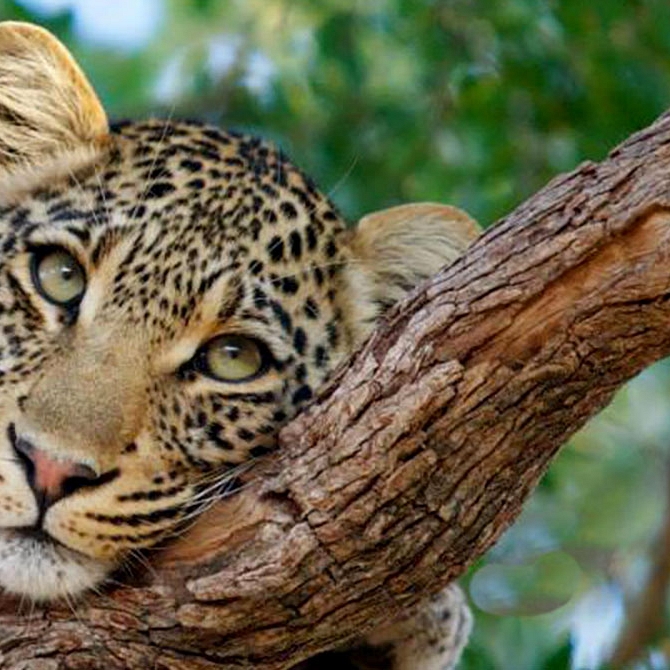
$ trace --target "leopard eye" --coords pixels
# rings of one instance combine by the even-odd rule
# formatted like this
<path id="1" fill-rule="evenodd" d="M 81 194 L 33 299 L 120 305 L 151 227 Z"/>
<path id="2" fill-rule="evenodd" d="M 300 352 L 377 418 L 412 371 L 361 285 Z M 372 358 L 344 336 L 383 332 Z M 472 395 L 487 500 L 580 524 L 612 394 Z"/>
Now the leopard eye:
<path id="1" fill-rule="evenodd" d="M 200 355 L 200 365 L 202 372 L 220 381 L 239 382 L 255 377 L 264 371 L 267 365 L 267 357 L 263 345 L 256 340 L 245 336 L 235 335 L 223 335 L 213 339 L 204 346 Z"/>
<path id="2" fill-rule="evenodd" d="M 61 248 L 50 248 L 50 249 L 37 252 L 33 255 L 31 268 L 33 281 L 37 289 L 45 299 L 57 305 L 66 306 L 79 302 L 84 293 L 86 286 L 86 278 L 84 270 L 72 254 Z"/>

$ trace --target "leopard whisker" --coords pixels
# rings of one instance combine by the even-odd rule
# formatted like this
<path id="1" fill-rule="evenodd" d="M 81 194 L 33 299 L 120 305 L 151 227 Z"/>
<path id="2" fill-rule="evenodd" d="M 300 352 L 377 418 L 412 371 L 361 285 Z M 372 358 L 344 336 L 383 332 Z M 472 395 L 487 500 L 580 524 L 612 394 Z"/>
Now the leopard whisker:
<path id="1" fill-rule="evenodd" d="M 68 170 L 68 175 L 82 194 L 86 194 L 86 192 L 76 175 L 72 170 Z M 92 217 L 96 225 L 100 225 L 100 221 L 95 212 L 95 208 L 91 208 L 90 211 Z"/>
<path id="2" fill-rule="evenodd" d="M 352 160 L 351 163 L 344 173 L 335 183 L 327 193 L 326 196 L 329 200 L 334 194 L 346 181 L 350 177 L 359 161 L 360 157 L 360 153 L 357 153 Z"/>
<path id="3" fill-rule="evenodd" d="M 232 493 L 232 491 L 227 492 L 223 491 L 211 496 L 207 499 L 198 501 L 197 505 L 194 509 L 190 509 L 184 516 L 180 518 L 175 528 L 167 532 L 163 537 L 163 541 L 170 541 L 180 537 L 196 524 L 200 516 L 221 500 Z M 251 484 L 248 483 L 238 488 L 235 488 L 235 492 L 242 490 Z M 142 551 L 150 551 L 159 549 L 155 547 L 147 547 Z M 189 501 L 189 509 L 193 503 L 193 501 Z"/>
<path id="4" fill-rule="evenodd" d="M 111 210 L 107 201 L 105 189 L 102 182 L 100 173 L 99 169 L 95 171 L 95 176 L 98 187 L 103 205 L 105 216 L 108 221 L 111 219 Z"/>
<path id="5" fill-rule="evenodd" d="M 128 557 L 134 562 L 138 564 L 143 568 L 154 578 L 157 576 L 157 572 L 143 554 L 142 550 L 136 549 L 130 549 Z"/>
<path id="6" fill-rule="evenodd" d="M 153 154 L 152 162 L 149 169 L 149 175 L 153 172 L 161 150 L 165 143 L 174 112 L 176 108 L 176 103 L 171 106 L 168 113 L 159 139 Z M 157 177 L 149 180 L 146 186 L 140 195 L 136 204 L 131 211 L 130 218 L 134 218 L 140 206 L 144 204 L 151 189 L 157 182 Z"/>
<path id="7" fill-rule="evenodd" d="M 93 649 L 104 650 L 104 642 L 101 636 L 96 629 L 83 619 L 79 613 L 72 595 L 68 589 L 62 589 L 61 595 L 71 613 L 75 619 L 91 636 L 94 641 Z"/>
<path id="8" fill-rule="evenodd" d="M 226 479 L 235 478 L 249 470 L 254 459 L 249 460 L 235 465 L 230 469 L 222 471 L 205 473 L 202 478 L 195 481 L 194 486 L 198 487 L 202 485 L 208 485 L 213 482 L 214 487 Z"/>

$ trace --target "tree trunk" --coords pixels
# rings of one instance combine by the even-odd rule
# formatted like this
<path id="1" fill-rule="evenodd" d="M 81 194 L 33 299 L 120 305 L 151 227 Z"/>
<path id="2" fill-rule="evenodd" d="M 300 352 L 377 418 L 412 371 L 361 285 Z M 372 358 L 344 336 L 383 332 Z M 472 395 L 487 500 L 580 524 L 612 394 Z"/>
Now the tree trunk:
<path id="1" fill-rule="evenodd" d="M 628 140 L 600 164 L 585 163 L 568 176 L 559 177 L 487 232 L 465 255 L 393 310 L 366 345 L 330 382 L 315 403 L 282 431 L 280 457 L 268 461 L 244 490 L 216 505 L 168 549 L 150 556 L 153 570 L 138 582 L 78 602 L 76 616 L 66 608 L 53 606 L 19 616 L 16 602 L 5 600 L 0 607 L 0 660 L 3 668 L 286 668 L 309 656 L 352 639 L 445 586 L 482 554 L 514 519 L 560 446 L 631 377 L 670 350 L 670 113 Z"/>

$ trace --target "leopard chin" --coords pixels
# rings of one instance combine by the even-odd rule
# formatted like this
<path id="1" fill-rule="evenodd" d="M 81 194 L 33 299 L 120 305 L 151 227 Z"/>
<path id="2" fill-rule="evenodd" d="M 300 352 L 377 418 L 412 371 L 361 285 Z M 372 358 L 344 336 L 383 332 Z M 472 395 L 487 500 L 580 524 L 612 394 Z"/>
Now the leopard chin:
<path id="1" fill-rule="evenodd" d="M 68 548 L 57 542 L 41 531 L 31 531 L 2 529 L 0 533 L 0 585 L 7 593 L 41 603 L 58 599 L 69 600 L 101 584 L 114 567 L 113 563 L 91 558 Z"/>

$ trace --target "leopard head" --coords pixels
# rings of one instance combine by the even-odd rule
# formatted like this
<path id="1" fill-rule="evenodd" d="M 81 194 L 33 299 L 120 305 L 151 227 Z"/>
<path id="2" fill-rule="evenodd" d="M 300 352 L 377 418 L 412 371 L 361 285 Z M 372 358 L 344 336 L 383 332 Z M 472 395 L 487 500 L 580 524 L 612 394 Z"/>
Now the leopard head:
<path id="1" fill-rule="evenodd" d="M 261 140 L 199 124 L 156 120 L 110 125 L 98 98 L 67 50 L 49 32 L 23 23 L 0 23 L 0 587 L 40 601 L 75 595 L 99 584 L 136 551 L 166 540 L 210 502 L 225 493 L 252 462 L 274 449 L 278 428 L 307 403 L 334 367 L 363 341 L 382 311 L 420 281 L 457 256 L 477 233 L 471 218 L 453 207 L 430 204 L 405 205 L 364 217 L 356 229 L 349 229 L 327 198 L 283 154 Z"/>

